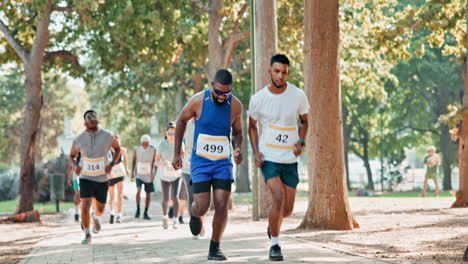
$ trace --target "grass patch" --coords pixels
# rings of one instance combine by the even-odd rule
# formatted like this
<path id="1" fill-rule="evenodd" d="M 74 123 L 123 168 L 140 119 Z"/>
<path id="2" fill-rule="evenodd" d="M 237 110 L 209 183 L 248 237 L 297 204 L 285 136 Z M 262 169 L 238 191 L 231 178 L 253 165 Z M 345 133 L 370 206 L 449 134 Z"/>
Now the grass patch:
<path id="1" fill-rule="evenodd" d="M 40 213 L 55 213 L 56 211 L 56 207 L 55 203 L 34 203 L 34 210 L 40 211 L 38 212 Z M 9 200 L 7 201 L 0 201 L 0 212 L 3 213 L 14 213 L 16 209 L 17 200 Z M 71 208 L 74 208 L 74 204 L 71 202 L 61 202 L 60 205 L 60 211 L 62 212 Z"/>

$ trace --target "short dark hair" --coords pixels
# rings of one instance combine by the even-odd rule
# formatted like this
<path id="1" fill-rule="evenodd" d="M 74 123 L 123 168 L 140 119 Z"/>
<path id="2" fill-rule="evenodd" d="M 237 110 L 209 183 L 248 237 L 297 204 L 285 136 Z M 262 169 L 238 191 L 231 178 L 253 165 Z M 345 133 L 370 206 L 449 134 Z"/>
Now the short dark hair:
<path id="1" fill-rule="evenodd" d="M 83 118 L 86 119 L 86 115 L 89 113 L 95 113 L 93 114 L 97 115 L 96 111 L 92 110 L 88 110 L 84 113 Z"/>
<path id="2" fill-rule="evenodd" d="M 279 63 L 288 65 L 289 67 L 290 63 L 289 60 L 287 56 L 283 54 L 275 54 L 277 55 L 273 55 L 270 60 L 270 66 L 271 66 L 275 63 Z"/>
<path id="3" fill-rule="evenodd" d="M 214 78 L 214 81 L 219 83 L 223 85 L 227 85 L 232 84 L 232 76 L 230 72 L 228 70 L 224 69 L 221 69 L 217 71 Z"/>
<path id="4" fill-rule="evenodd" d="M 175 128 L 176 127 L 174 122 L 169 122 L 166 128 L 166 131 L 172 128 Z"/>

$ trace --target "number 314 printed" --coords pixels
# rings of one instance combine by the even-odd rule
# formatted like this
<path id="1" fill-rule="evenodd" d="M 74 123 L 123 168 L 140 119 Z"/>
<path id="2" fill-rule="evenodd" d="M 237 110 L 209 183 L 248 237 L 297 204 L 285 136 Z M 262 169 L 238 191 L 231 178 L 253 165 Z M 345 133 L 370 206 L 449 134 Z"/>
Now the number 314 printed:
<path id="1" fill-rule="evenodd" d="M 88 170 L 95 171 L 95 170 L 99 170 L 100 169 L 98 164 L 94 165 L 90 164 L 88 164 Z"/>

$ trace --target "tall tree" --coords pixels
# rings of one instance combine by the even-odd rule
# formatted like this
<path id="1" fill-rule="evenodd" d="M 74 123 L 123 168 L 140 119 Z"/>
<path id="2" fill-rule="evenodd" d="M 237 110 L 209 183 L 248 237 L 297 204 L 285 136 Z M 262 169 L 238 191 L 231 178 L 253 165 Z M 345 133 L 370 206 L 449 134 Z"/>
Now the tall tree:
<path id="1" fill-rule="evenodd" d="M 313 125 L 307 137 L 307 146 L 309 178 L 309 188 L 310 192 L 308 209 L 300 226 L 302 228 L 309 228 L 316 227 L 349 230 L 358 225 L 353 220 L 347 197 L 347 190 L 345 180 L 343 145 L 343 137 L 341 111 L 341 96 L 339 74 L 339 43 L 338 0 L 323 1 L 317 0 L 304 0 L 304 24 L 305 28 L 304 55 L 304 71 L 306 92 L 311 105 L 311 113 L 309 122 Z"/>
<path id="2" fill-rule="evenodd" d="M 271 56 L 275 55 L 278 50 L 278 32 L 276 10 L 276 0 L 259 0 L 255 2 L 255 35 L 254 39 L 255 43 L 255 86 L 257 91 L 261 90 L 267 85 L 271 83 L 271 80 L 268 71 Z M 258 172 L 259 178 L 259 217 L 264 218 L 268 216 L 272 203 L 271 195 L 266 185 L 262 175 Z M 260 126 L 260 134 L 262 128 Z"/>
<path id="3" fill-rule="evenodd" d="M 19 4 L 16 6 L 12 3 L 3 6 L 1 11 L 6 17 L 6 22 L 0 18 L 0 29 L 9 45 L 10 49 L 10 53 L 14 52 L 17 56 L 16 61 L 22 63 L 24 68 L 25 76 L 26 103 L 24 113 L 24 122 L 21 141 L 20 154 L 20 180 L 19 195 L 17 209 L 18 213 L 33 210 L 35 180 L 34 175 L 36 144 L 41 110 L 43 102 L 42 77 L 42 68 L 45 61 L 53 61 L 58 57 L 68 60 L 77 65 L 77 60 L 75 56 L 68 51 L 63 50 L 51 51 L 45 52 L 49 45 L 50 35 L 49 27 L 51 22 L 51 14 L 55 11 L 66 11 L 64 8 L 54 5 L 52 0 L 46 1 L 39 1 L 32 3 L 27 2 Z"/>
<path id="4" fill-rule="evenodd" d="M 382 33 L 378 40 L 382 46 L 386 46 L 390 55 L 397 55 L 391 50 L 402 51 L 401 46 L 406 54 L 410 54 L 407 50 L 410 46 L 404 43 L 411 39 L 415 32 L 426 30 L 429 32 L 422 40 L 433 47 L 441 48 L 443 56 L 452 55 L 457 59 L 453 60 L 461 64 L 467 53 L 467 25 L 468 15 L 467 13 L 468 3 L 463 0 L 444 1 L 446 0 L 435 0 L 431 1 L 427 1 L 422 5 L 417 4 L 422 1 L 416 1 L 416 5 L 408 7 L 396 14 L 399 19 L 395 25 L 390 30 L 382 28 Z M 468 164 L 467 160 L 468 154 L 465 145 L 468 140 L 468 135 L 466 122 L 468 121 L 468 115 L 461 107 L 457 110 L 451 111 L 448 115 L 454 117 L 447 122 L 457 129 L 452 130 L 455 138 L 459 138 L 459 150 L 460 190 L 457 194 L 457 199 L 453 205 L 455 207 L 464 207 L 468 206 Z M 468 87 L 465 77 L 464 84 L 463 107 L 468 107 Z M 446 141 L 447 136 L 445 135 L 440 141 Z M 467 71 L 463 71 L 464 77 Z M 446 119 L 442 115 L 440 119 Z M 449 168 L 443 168 L 448 171 Z"/>

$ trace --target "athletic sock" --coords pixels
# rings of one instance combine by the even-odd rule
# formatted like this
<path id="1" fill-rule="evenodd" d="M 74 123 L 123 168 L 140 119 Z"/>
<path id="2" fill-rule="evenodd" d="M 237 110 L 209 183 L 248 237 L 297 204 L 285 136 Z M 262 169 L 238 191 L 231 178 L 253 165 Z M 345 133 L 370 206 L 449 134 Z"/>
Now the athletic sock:
<path id="1" fill-rule="evenodd" d="M 77 205 L 75 207 L 75 214 L 79 214 L 80 207 Z"/>
<path id="2" fill-rule="evenodd" d="M 118 215 L 120 217 L 122 217 L 122 212 L 119 212 Z"/>
<path id="3" fill-rule="evenodd" d="M 137 204 L 137 210 L 140 211 L 140 206 L 141 205 Z"/>
<path id="4" fill-rule="evenodd" d="M 271 239 L 271 246 L 278 245 L 279 245 L 279 237 L 276 237 L 272 236 Z"/>
<path id="5" fill-rule="evenodd" d="M 90 235 L 90 228 L 86 228 L 84 229 L 85 235 Z"/>
<path id="6" fill-rule="evenodd" d="M 148 212 L 148 208 L 145 208 L 145 209 L 144 213 L 147 214 Z"/>
<path id="7" fill-rule="evenodd" d="M 115 211 L 113 210 L 111 210 L 110 214 L 114 216 L 115 215 Z"/>

